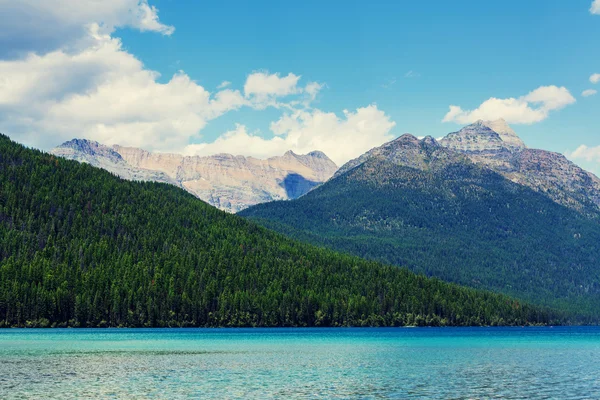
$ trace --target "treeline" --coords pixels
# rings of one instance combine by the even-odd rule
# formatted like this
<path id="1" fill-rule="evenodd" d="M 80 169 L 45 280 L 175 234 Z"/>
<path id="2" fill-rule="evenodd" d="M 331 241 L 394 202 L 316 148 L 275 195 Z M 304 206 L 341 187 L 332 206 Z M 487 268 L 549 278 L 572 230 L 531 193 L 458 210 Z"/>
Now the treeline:
<path id="1" fill-rule="evenodd" d="M 429 172 L 401 166 L 386 161 L 372 160 L 328 182 L 297 200 L 261 204 L 243 211 L 239 214 L 293 238 L 383 263 L 408 267 L 411 271 L 476 288 L 495 291 L 577 315 L 579 323 L 597 323 L 600 313 L 600 225 L 597 219 L 589 219 L 572 210 L 557 204 L 544 195 L 509 181 L 498 174 L 467 163 L 436 163 Z"/>
<path id="2" fill-rule="evenodd" d="M 179 189 L 165 184 L 128 182 L 88 165 L 57 158 L 19 145 L 0 135 L 0 326 L 147 327 L 180 326 L 417 326 L 514 325 L 560 323 L 562 316 L 544 309 L 519 302 L 506 296 L 461 287 L 412 273 L 405 269 L 383 265 L 293 241 L 238 217 L 221 212 Z"/>

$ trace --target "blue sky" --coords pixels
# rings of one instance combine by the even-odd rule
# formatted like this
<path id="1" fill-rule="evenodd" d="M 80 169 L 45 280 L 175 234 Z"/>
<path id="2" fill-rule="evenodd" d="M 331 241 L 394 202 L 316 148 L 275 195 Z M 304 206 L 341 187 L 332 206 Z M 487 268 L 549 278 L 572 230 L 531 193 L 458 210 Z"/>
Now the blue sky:
<path id="1" fill-rule="evenodd" d="M 160 151 L 181 151 L 200 154 L 222 151 L 267 157 L 289 146 L 301 152 L 319 145 L 339 163 L 404 132 L 437 137 L 456 130 L 478 115 L 506 118 L 529 146 L 566 153 L 581 165 L 600 174 L 600 95 L 582 96 L 583 91 L 600 89 L 589 79 L 600 70 L 600 55 L 596 44 L 600 34 L 600 6 L 590 0 L 466 1 L 307 1 L 299 2 L 263 1 L 230 1 L 208 2 L 165 0 L 106 0 L 114 9 L 73 12 L 73 8 L 48 12 L 40 1 L 24 0 L 24 5 L 0 14 L 16 22 L 21 14 L 41 15 L 40 21 L 53 21 L 60 29 L 50 34 L 20 27 L 0 38 L 0 73 L 31 67 L 34 73 L 59 83 L 38 103 L 52 104 L 52 108 L 39 107 L 34 116 L 17 111 L 18 101 L 3 107 L 0 94 L 0 130 L 31 146 L 47 148 L 75 135 L 107 142 L 120 142 Z M 244 89 L 252 73 L 262 73 L 262 84 L 268 85 L 268 76 L 298 78 L 296 83 L 276 93 L 261 88 L 249 95 Z M 227 88 L 233 99 L 217 111 L 206 106 L 219 92 L 218 85 L 229 81 Z M 74 71 L 71 78 L 47 76 L 50 54 L 59 59 L 54 68 Z M 102 56 L 101 67 L 80 66 L 87 53 L 91 59 Z M 452 104 L 463 110 L 449 122 L 442 122 Z M 200 87 L 210 95 L 193 105 Z M 492 97 L 500 100 L 470 114 Z M 310 82 L 320 86 L 314 95 L 307 93 Z M 173 82 L 173 75 L 190 81 Z M 90 35 L 89 25 L 100 24 Z M 272 123 L 282 128 L 275 135 Z M 143 115 L 154 106 L 153 116 Z M 125 103 L 109 112 L 114 103 Z M 41 58 L 31 61 L 31 52 Z M 538 88 L 548 88 L 526 97 Z M 27 105 L 38 101 L 27 97 Z M 90 116 L 73 118 L 73 113 Z"/>

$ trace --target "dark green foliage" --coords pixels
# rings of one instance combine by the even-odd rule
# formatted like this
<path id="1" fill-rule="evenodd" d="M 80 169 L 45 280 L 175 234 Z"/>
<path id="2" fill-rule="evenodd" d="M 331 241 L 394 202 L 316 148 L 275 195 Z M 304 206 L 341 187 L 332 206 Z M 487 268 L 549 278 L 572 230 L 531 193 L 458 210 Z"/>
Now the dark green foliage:
<path id="1" fill-rule="evenodd" d="M 292 241 L 236 216 L 219 211 L 177 188 L 164 184 L 127 182 L 99 169 L 27 149 L 0 135 L 0 326 L 229 326 L 476 325 L 546 323 L 557 316 L 500 295 L 464 288 L 414 274 L 405 269 L 390 267 Z"/>
<path id="2" fill-rule="evenodd" d="M 580 315 L 585 323 L 597 321 L 600 308 L 600 224 L 553 202 L 545 196 L 507 180 L 495 173 L 478 167 L 468 162 L 454 162 L 427 172 L 376 160 L 372 160 L 330 181 L 298 200 L 258 205 L 240 213 L 268 227 L 298 239 L 385 263 L 406 266 L 416 272 L 481 289 L 490 289 L 543 305 L 561 308 Z"/>

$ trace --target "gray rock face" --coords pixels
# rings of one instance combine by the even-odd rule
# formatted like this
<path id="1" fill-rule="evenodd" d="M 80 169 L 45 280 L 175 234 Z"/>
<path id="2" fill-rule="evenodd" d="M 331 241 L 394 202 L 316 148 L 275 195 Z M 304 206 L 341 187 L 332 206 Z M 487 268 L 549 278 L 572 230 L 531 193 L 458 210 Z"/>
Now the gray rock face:
<path id="1" fill-rule="evenodd" d="M 444 148 L 432 137 L 428 136 L 421 140 L 410 134 L 404 134 L 398 138 L 379 147 L 375 148 L 355 159 L 350 161 L 344 165 L 336 172 L 335 177 L 339 176 L 368 161 L 374 160 L 383 161 L 393 164 L 404 166 L 421 170 L 431 170 L 443 165 L 450 163 L 457 163 L 468 161 L 468 158 L 457 152 Z"/>
<path id="2" fill-rule="evenodd" d="M 57 156 L 82 162 L 87 163 L 95 167 L 102 168 L 124 179 L 140 181 L 153 181 L 167 183 L 177 185 L 176 181 L 163 172 L 144 169 L 135 167 L 128 164 L 118 152 L 111 148 L 94 141 L 79 139 L 73 139 L 52 150 L 51 153 Z"/>
<path id="3" fill-rule="evenodd" d="M 529 187 L 546 195 L 559 204 L 575 209 L 585 214 L 600 215 L 600 179 L 591 173 L 584 170 L 560 154 L 543 150 L 529 149 L 504 120 L 495 121 L 478 121 L 458 131 L 449 134 L 438 142 L 430 136 L 420 140 L 410 134 L 406 134 L 380 147 L 375 148 L 342 166 L 336 173 L 336 177 L 370 160 L 376 159 L 421 170 L 430 170 L 451 163 L 471 162 L 499 173 L 513 182 Z"/>
<path id="4" fill-rule="evenodd" d="M 526 148 L 524 143 L 508 125 L 504 120 L 490 121 L 481 121 L 481 120 L 465 127 L 459 131 L 449 134 L 439 142 L 444 146 L 451 149 L 466 152 L 498 152 L 504 150 L 511 152 L 520 151 Z"/>
<path id="5" fill-rule="evenodd" d="M 163 182 L 173 184 L 183 188 L 212 205 L 230 212 L 237 212 L 252 205 L 264 202 L 297 198 L 331 177 L 338 168 L 323 152 L 315 151 L 305 155 L 298 155 L 289 151 L 282 156 L 262 160 L 251 157 L 235 156 L 228 154 L 219 154 L 207 157 L 191 156 L 184 156 L 177 154 L 153 153 L 141 149 L 116 145 L 111 147 L 87 140 L 74 139 L 52 150 L 52 154 L 90 164 L 107 170 L 125 179 Z"/>
<path id="6" fill-rule="evenodd" d="M 464 128 L 457 132 L 451 133 L 440 141 L 441 145 L 466 155 L 475 163 L 491 169 L 503 175 L 512 181 L 529 187 L 545 194 L 558 203 L 585 213 L 600 211 L 600 179 L 591 173 L 584 170 L 560 154 L 543 150 L 529 149 L 503 119 L 496 121 L 479 121 Z"/>

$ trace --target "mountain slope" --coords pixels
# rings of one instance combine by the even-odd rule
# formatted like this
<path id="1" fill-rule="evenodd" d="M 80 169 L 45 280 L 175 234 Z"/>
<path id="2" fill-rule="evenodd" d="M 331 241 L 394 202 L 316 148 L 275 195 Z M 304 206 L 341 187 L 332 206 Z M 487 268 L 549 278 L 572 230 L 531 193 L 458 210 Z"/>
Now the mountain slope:
<path id="1" fill-rule="evenodd" d="M 473 163 L 466 155 L 444 147 L 429 137 L 420 141 L 411 135 L 405 135 L 342 166 L 334 178 L 301 198 L 290 202 L 273 202 L 252 207 L 239 214 L 293 237 L 367 258 L 397 265 L 406 265 L 412 270 L 478 288 L 492 289 L 543 304 L 584 311 L 589 315 L 597 315 L 600 295 L 600 224 L 569 208 L 559 205 L 545 195 L 506 179 L 502 175 Z"/>
<path id="2" fill-rule="evenodd" d="M 528 149 L 522 141 L 504 120 L 495 121 L 478 121 L 456 132 L 449 134 L 440 141 L 443 146 L 464 154 L 477 164 L 491 169 L 501 174 L 512 181 L 526 186 L 546 195 L 554 201 L 590 216 L 598 217 L 600 213 L 600 179 L 594 175 L 577 166 L 561 154 L 537 149 Z"/>
<path id="3" fill-rule="evenodd" d="M 282 156 L 261 160 L 251 157 L 235 156 L 228 154 L 219 154 L 207 157 L 188 157 L 177 154 L 161 153 L 153 153 L 137 148 L 117 146 L 108 147 L 88 140 L 74 139 L 52 150 L 54 155 L 85 162 L 112 172 L 125 179 L 164 182 L 174 184 L 187 190 L 208 203 L 226 211 L 235 212 L 255 204 L 275 200 L 284 200 L 298 197 L 330 178 L 338 168 L 323 152 L 315 151 L 302 156 L 289 151 Z"/>
<path id="4" fill-rule="evenodd" d="M 182 190 L 171 185 L 125 181 L 103 170 L 25 148 L 0 135 L 0 326 L 322 326 L 361 325 L 457 325 L 546 323 L 553 317 L 547 312 L 500 295 L 464 288 L 416 275 L 404 269 L 390 267 L 298 243 L 208 205 Z"/>

